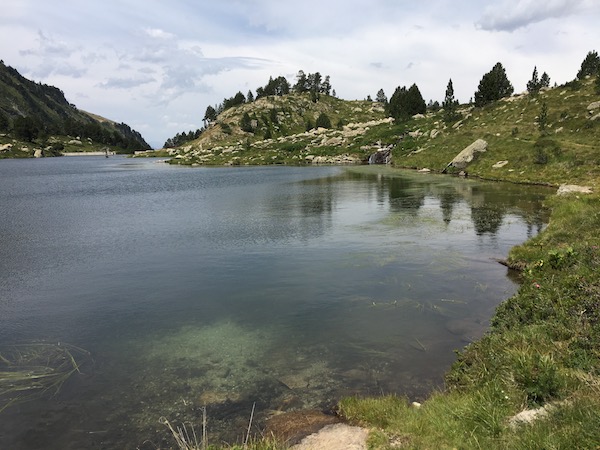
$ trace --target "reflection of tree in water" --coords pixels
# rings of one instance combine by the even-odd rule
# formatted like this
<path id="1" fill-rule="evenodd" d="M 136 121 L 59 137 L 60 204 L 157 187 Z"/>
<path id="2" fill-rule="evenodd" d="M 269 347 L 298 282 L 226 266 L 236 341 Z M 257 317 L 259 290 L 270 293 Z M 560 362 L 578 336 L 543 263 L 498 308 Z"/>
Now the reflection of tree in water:
<path id="1" fill-rule="evenodd" d="M 398 177 L 388 179 L 388 184 L 390 204 L 390 209 L 393 211 L 404 211 L 408 210 L 415 213 L 423 206 L 426 196 L 425 191 L 422 186 L 417 185 L 413 182 L 405 178 Z"/>
<path id="2" fill-rule="evenodd" d="M 494 235 L 497 233 L 502 224 L 505 212 L 503 207 L 502 209 L 499 205 L 490 204 L 492 205 L 477 206 L 473 206 L 471 210 L 471 215 L 477 236 L 486 233 Z"/>
<path id="3" fill-rule="evenodd" d="M 443 220 L 446 224 L 450 223 L 454 206 L 461 198 L 459 194 L 454 189 L 448 188 L 443 191 L 439 196 L 440 203 L 440 207 L 442 212 Z"/>

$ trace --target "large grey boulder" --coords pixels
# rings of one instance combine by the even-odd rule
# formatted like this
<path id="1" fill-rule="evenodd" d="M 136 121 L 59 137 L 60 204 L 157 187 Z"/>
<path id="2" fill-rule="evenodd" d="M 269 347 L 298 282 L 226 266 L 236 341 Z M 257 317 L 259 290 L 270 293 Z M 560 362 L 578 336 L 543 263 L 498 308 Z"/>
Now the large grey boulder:
<path id="1" fill-rule="evenodd" d="M 488 144 L 485 140 L 481 139 L 477 139 L 477 140 L 461 151 L 446 167 L 442 172 L 446 172 L 449 167 L 453 167 L 461 170 L 466 168 L 468 164 L 472 162 L 476 157 L 478 153 L 486 152 Z"/>

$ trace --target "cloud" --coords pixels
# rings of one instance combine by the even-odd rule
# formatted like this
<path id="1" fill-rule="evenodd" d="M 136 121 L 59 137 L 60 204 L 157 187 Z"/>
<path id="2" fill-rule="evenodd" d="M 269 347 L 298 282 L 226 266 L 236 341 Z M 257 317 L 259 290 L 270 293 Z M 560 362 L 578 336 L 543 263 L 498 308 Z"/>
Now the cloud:
<path id="1" fill-rule="evenodd" d="M 160 39 L 172 39 L 176 36 L 174 34 L 167 32 L 161 29 L 151 28 L 149 28 L 144 29 L 144 30 L 147 35 L 153 38 Z"/>
<path id="2" fill-rule="evenodd" d="M 135 77 L 133 78 L 110 78 L 106 81 L 98 84 L 97 86 L 106 89 L 130 89 L 138 87 L 146 84 L 151 83 L 156 81 L 156 79 L 152 77 Z"/>
<path id="3" fill-rule="evenodd" d="M 40 30 L 38 30 L 38 38 L 37 36 L 38 47 L 24 50 L 18 52 L 23 56 L 43 56 L 69 58 L 75 50 L 75 47 L 69 45 L 65 42 L 54 37 L 54 36 L 46 34 Z"/>
<path id="4" fill-rule="evenodd" d="M 585 0 L 547 0 L 543 2 L 536 0 L 520 0 L 516 2 L 508 0 L 506 0 L 501 3 L 486 8 L 482 17 L 475 25 L 479 28 L 488 31 L 505 31 L 512 32 L 520 28 L 536 23 L 555 18 L 562 18 L 577 13 L 585 4 Z"/>

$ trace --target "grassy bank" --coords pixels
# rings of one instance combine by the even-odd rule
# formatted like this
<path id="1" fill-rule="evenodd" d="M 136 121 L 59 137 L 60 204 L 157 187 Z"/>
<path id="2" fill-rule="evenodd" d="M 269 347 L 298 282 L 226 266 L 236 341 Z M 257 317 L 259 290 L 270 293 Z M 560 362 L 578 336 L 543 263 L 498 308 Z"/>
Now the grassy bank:
<path id="1" fill-rule="evenodd" d="M 552 210 L 551 222 L 544 233 L 511 250 L 509 263 L 522 269 L 523 283 L 517 294 L 500 305 L 492 321 L 492 328 L 481 340 L 470 345 L 461 352 L 446 378 L 447 390 L 432 395 L 421 407 L 410 406 L 406 399 L 391 397 L 363 399 L 349 398 L 340 401 L 340 413 L 347 419 L 372 428 L 370 448 L 596 448 L 600 441 L 600 296 L 600 237 L 597 231 L 600 226 L 600 195 L 588 196 L 553 197 L 548 203 Z M 538 409 L 543 414 L 531 423 L 519 422 L 510 418 L 526 409 Z"/>

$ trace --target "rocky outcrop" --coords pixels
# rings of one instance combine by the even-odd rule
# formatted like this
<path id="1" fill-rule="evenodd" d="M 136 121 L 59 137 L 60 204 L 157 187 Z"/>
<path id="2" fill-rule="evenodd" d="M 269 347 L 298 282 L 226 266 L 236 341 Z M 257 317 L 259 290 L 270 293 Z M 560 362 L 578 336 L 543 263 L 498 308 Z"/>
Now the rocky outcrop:
<path id="1" fill-rule="evenodd" d="M 478 139 L 470 145 L 464 149 L 449 163 L 443 171 L 444 173 L 451 167 L 462 170 L 466 168 L 476 157 L 478 153 L 486 152 L 488 145 L 486 141 L 482 139 Z"/>

